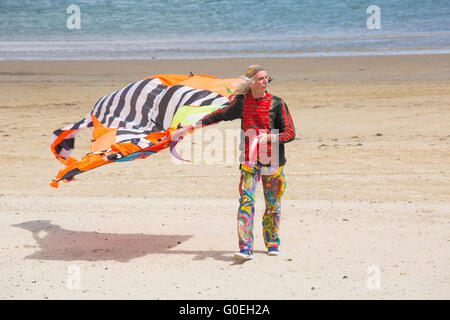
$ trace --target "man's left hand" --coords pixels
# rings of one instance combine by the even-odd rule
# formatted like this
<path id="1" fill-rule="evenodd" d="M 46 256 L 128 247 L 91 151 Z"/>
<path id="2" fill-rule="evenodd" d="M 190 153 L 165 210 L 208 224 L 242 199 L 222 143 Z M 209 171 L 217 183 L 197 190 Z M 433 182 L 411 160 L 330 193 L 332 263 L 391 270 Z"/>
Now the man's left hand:
<path id="1" fill-rule="evenodd" d="M 267 134 L 263 133 L 258 136 L 259 144 L 266 144 L 270 141 L 271 142 L 275 141 L 276 137 L 276 135 L 272 134 Z"/>

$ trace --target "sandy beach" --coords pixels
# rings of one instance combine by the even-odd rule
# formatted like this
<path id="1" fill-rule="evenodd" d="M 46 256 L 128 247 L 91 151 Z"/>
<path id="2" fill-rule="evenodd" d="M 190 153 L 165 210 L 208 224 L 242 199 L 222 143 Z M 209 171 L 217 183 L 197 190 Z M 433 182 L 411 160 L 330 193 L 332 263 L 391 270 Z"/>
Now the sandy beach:
<path id="1" fill-rule="evenodd" d="M 350 57 L 119 61 L 0 61 L 0 146 L 0 223 L 3 233 L 0 242 L 0 299 L 450 299 L 450 55 L 430 55 Z M 280 257 L 270 257 L 265 253 L 260 224 L 264 203 L 261 184 L 258 189 L 255 223 L 256 252 L 253 261 L 235 264 L 233 253 L 237 250 L 236 217 L 238 201 L 239 164 L 182 165 L 174 163 L 167 149 L 144 160 L 105 166 L 77 176 L 76 181 L 51 188 L 49 184 L 62 166 L 49 150 L 52 131 L 85 118 L 99 98 L 142 78 L 161 73 L 203 73 L 225 78 L 239 77 L 250 64 L 264 64 L 274 79 L 269 90 L 287 102 L 295 124 L 298 138 L 286 146 L 286 171 L 287 187 L 282 204 Z M 89 151 L 91 130 L 85 130 L 77 136 L 74 156 L 80 157 Z M 217 124 L 205 130 L 239 128 L 239 121 Z"/>

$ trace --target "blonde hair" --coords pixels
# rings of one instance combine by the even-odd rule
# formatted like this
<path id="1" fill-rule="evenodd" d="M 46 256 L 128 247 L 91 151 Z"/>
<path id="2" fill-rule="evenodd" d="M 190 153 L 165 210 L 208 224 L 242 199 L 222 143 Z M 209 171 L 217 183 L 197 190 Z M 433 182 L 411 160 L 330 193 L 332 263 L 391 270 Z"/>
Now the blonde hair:
<path id="1" fill-rule="evenodd" d="M 240 79 L 244 80 L 240 82 L 236 84 L 235 83 L 236 89 L 235 94 L 238 95 L 247 94 L 251 90 L 250 86 L 254 84 L 254 80 L 252 77 L 251 79 L 244 76 L 241 76 Z"/>
<path id="2" fill-rule="evenodd" d="M 259 65 L 252 65 L 248 67 L 244 76 L 239 77 L 245 81 L 240 82 L 236 85 L 237 89 L 234 93 L 238 95 L 241 94 L 246 94 L 251 90 L 250 86 L 254 84 L 254 78 L 255 74 L 261 71 L 265 70 L 265 68 Z"/>

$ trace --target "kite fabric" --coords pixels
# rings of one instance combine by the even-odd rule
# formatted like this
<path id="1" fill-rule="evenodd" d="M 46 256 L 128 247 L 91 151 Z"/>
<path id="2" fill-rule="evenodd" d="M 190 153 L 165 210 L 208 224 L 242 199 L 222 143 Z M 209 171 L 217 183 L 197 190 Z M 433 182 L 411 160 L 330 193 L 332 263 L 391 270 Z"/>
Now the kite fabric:
<path id="1" fill-rule="evenodd" d="M 56 157 L 64 166 L 50 185 L 57 188 L 60 181 L 67 182 L 72 181 L 76 175 L 109 163 L 127 161 L 145 158 L 176 143 L 171 140 L 171 134 L 180 126 L 188 126 L 209 114 L 228 105 L 230 96 L 239 79 L 222 79 L 207 75 L 185 75 L 163 74 L 149 77 L 137 82 L 129 84 L 124 88 L 101 98 L 97 101 L 92 111 L 82 120 L 72 125 L 53 131 L 51 150 Z M 78 160 L 71 156 L 75 141 L 75 137 L 79 130 L 93 127 L 93 135 L 90 152 Z"/>

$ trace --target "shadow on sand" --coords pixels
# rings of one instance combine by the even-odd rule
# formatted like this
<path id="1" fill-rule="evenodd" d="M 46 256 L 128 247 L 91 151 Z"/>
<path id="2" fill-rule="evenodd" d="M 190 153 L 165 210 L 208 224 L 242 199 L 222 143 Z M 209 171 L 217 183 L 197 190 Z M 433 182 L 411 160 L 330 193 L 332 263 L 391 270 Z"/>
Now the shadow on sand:
<path id="1" fill-rule="evenodd" d="M 175 247 L 192 237 L 192 235 L 163 235 L 141 234 L 123 234 L 91 232 L 68 230 L 64 229 L 57 225 L 51 223 L 50 220 L 36 220 L 13 225 L 12 226 L 24 229 L 30 231 L 37 244 L 36 246 L 28 246 L 40 249 L 27 257 L 25 259 L 70 261 L 77 260 L 93 261 L 108 260 L 113 260 L 121 262 L 126 262 L 150 254 L 177 254 L 194 255 L 194 260 L 202 260 L 206 258 L 212 258 L 217 260 L 233 262 L 231 251 L 215 251 L 211 250 L 203 251 L 171 250 Z"/>

